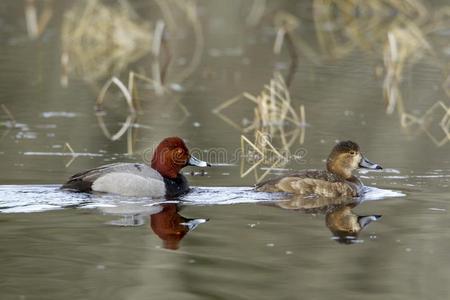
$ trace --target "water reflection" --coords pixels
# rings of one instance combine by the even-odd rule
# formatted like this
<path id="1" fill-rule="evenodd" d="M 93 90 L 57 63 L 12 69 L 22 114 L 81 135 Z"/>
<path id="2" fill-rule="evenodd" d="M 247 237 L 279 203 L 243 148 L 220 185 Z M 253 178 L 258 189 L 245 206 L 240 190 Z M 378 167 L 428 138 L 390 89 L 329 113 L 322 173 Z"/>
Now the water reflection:
<path id="1" fill-rule="evenodd" d="M 363 216 L 355 213 L 353 208 L 365 201 L 354 198 L 345 198 L 305 197 L 294 195 L 293 196 L 273 204 L 275 206 L 283 209 L 300 211 L 309 214 L 325 214 L 325 225 L 331 232 L 335 240 L 340 243 L 347 244 L 352 244 L 360 241 L 358 237 L 360 233 L 368 224 L 381 218 L 381 215 L 376 214 Z"/>
<path id="2" fill-rule="evenodd" d="M 180 242 L 188 232 L 196 228 L 200 224 L 207 222 L 209 219 L 192 219 L 184 217 L 179 214 L 180 207 L 178 204 L 170 203 L 161 205 L 162 209 L 160 212 L 150 215 L 150 226 L 153 231 L 163 242 L 163 247 L 167 249 L 178 250 Z"/>
<path id="3" fill-rule="evenodd" d="M 346 205 L 333 210 L 326 214 L 326 225 L 333 234 L 337 241 L 341 243 L 349 244 L 353 243 L 358 240 L 358 235 L 368 224 L 381 218 L 381 215 L 374 215 L 362 216 L 358 215 L 352 211 L 352 208 L 357 205 L 351 204 L 350 205 Z"/>
<path id="4" fill-rule="evenodd" d="M 120 206 L 112 207 L 98 207 L 103 213 L 115 215 L 120 215 L 121 219 L 109 222 L 110 225 L 123 226 L 141 226 L 145 224 L 147 216 L 149 219 L 149 228 L 162 240 L 164 249 L 176 250 L 179 249 L 181 240 L 185 237 L 187 233 L 195 229 L 200 224 L 207 222 L 210 219 L 196 218 L 188 218 L 183 216 L 179 213 L 183 206 L 178 203 L 165 203 L 157 205 L 152 205 L 148 206 L 136 203 L 127 205 L 122 203 Z"/>

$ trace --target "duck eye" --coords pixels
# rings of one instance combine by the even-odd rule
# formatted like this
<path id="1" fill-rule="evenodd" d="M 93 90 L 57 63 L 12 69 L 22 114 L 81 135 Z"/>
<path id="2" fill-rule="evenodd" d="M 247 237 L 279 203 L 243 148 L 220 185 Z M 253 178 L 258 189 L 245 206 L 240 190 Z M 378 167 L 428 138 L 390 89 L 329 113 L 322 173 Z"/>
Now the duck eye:
<path id="1" fill-rule="evenodd" d="M 349 152 L 351 155 L 355 155 L 357 153 L 355 151 L 351 151 Z"/>

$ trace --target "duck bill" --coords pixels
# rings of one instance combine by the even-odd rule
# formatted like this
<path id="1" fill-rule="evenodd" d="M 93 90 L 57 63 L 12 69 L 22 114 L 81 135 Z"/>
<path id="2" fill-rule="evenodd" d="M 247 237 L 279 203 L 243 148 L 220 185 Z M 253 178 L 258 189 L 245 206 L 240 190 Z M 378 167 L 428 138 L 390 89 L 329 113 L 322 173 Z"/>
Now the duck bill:
<path id="1" fill-rule="evenodd" d="M 187 219 L 187 222 L 180 223 L 180 225 L 183 225 L 188 227 L 189 231 L 191 231 L 195 229 L 198 225 L 205 223 L 210 220 L 208 219 Z"/>
<path id="2" fill-rule="evenodd" d="M 383 168 L 381 166 L 370 161 L 367 158 L 363 157 L 362 158 L 359 164 L 360 169 L 361 168 L 372 169 L 378 170 Z"/>
<path id="3" fill-rule="evenodd" d="M 358 222 L 360 225 L 362 229 L 372 222 L 375 221 L 379 220 L 382 216 L 380 215 L 371 215 L 369 216 L 359 216 L 358 218 Z"/>
<path id="4" fill-rule="evenodd" d="M 189 160 L 187 165 L 190 166 L 206 167 L 210 167 L 212 165 L 204 161 L 200 160 L 193 156 L 190 156 Z"/>

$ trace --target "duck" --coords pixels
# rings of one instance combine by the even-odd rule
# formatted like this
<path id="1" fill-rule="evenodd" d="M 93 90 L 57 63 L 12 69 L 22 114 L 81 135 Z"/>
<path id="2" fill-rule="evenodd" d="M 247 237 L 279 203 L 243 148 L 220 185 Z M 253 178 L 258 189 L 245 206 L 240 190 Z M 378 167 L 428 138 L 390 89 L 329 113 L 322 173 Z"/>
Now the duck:
<path id="1" fill-rule="evenodd" d="M 283 192 L 306 196 L 314 195 L 321 197 L 361 197 L 364 193 L 364 186 L 360 179 L 351 173 L 358 168 L 364 168 L 378 170 L 383 168 L 379 165 L 368 160 L 361 152 L 359 145 L 352 141 L 348 140 L 337 143 L 333 148 L 326 161 L 326 170 L 316 170 L 308 169 L 270 179 L 262 182 L 256 185 L 256 191 L 265 192 Z"/>
<path id="2" fill-rule="evenodd" d="M 383 216 L 379 215 L 369 215 L 361 216 L 354 213 L 351 209 L 356 205 L 346 205 L 334 208 L 332 211 L 327 212 L 325 220 L 326 221 L 326 225 L 333 235 L 335 240 L 339 243 L 348 244 L 352 244 L 357 242 L 359 233 L 369 224 L 374 221 L 378 220 Z"/>
<path id="3" fill-rule="evenodd" d="M 192 166 L 205 167 L 212 166 L 207 162 L 203 161 L 191 155 L 184 141 L 179 137 L 169 137 L 162 140 L 154 151 L 150 166 L 142 163 L 114 163 L 101 166 L 74 174 L 62 185 L 62 189 L 74 192 L 97 193 L 105 193 L 123 196 L 160 198 L 173 198 L 186 194 L 189 190 L 188 182 L 185 176 L 180 173 L 181 169 L 187 166 Z"/>
<path id="4" fill-rule="evenodd" d="M 367 215 L 359 215 L 353 212 L 354 208 L 365 201 L 360 198 L 338 197 L 339 198 L 319 197 L 309 198 L 294 194 L 286 194 L 286 197 L 275 202 L 266 205 L 277 207 L 286 210 L 297 211 L 309 214 L 325 214 L 325 225 L 331 232 L 335 241 L 345 244 L 352 244 L 358 242 L 358 237 L 362 230 L 368 226 L 371 222 L 379 220 L 382 216 L 377 214 Z"/>
<path id="5" fill-rule="evenodd" d="M 207 222 L 210 219 L 205 219 L 199 218 L 195 219 L 187 218 L 179 214 L 180 206 L 174 203 L 164 203 L 160 212 L 150 215 L 150 227 L 155 234 L 163 241 L 163 248 L 171 250 L 178 250 L 180 242 L 187 233 L 195 229 L 199 225 Z"/>

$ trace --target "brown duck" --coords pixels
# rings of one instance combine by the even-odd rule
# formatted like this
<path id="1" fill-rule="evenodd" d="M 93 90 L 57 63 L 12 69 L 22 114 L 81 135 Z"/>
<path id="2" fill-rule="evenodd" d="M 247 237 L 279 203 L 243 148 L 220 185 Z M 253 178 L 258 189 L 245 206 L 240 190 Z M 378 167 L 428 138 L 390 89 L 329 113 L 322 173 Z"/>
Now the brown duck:
<path id="1" fill-rule="evenodd" d="M 341 243 L 350 244 L 354 243 L 357 239 L 360 232 L 369 224 L 373 221 L 379 220 L 383 216 L 379 215 L 375 215 L 359 216 L 352 211 L 352 208 L 357 205 L 346 205 L 335 209 L 331 211 L 326 214 L 326 225 L 332 233 L 336 240 Z"/>
<path id="2" fill-rule="evenodd" d="M 335 240 L 340 243 L 351 244 L 358 242 L 358 237 L 361 231 L 371 222 L 379 220 L 382 216 L 380 215 L 369 215 L 361 216 L 354 213 L 352 209 L 361 203 L 361 199 L 340 197 L 335 198 L 325 197 L 317 197 L 311 198 L 293 194 L 284 199 L 269 205 L 274 206 L 284 209 L 299 211 L 309 214 L 325 214 L 326 226 L 332 233 Z"/>
<path id="3" fill-rule="evenodd" d="M 378 169 L 382 169 L 382 167 L 370 161 L 361 154 L 360 147 L 355 142 L 349 141 L 342 141 L 335 146 L 328 157 L 326 166 L 326 170 L 305 170 L 282 176 L 257 184 L 256 190 L 264 192 L 285 192 L 303 195 L 315 195 L 323 197 L 356 197 L 362 195 L 364 184 L 355 176 L 351 173 L 358 168 Z"/>

